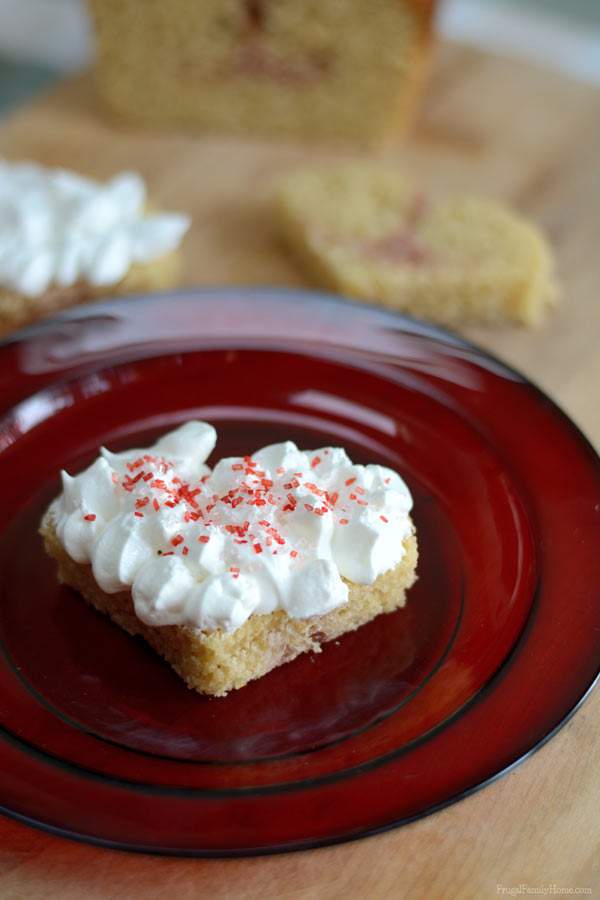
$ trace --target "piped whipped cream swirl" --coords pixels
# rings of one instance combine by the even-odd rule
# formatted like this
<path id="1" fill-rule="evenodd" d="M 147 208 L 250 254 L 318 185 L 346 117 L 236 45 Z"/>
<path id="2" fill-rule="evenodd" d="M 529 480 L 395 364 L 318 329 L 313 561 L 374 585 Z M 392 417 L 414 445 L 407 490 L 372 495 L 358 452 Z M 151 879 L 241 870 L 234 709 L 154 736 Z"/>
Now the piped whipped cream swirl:
<path id="1" fill-rule="evenodd" d="M 96 583 L 108 593 L 131 589 L 137 617 L 152 626 L 189 625 L 204 631 L 237 629 L 253 614 L 265 614 L 281 608 L 295 619 L 324 614 L 348 602 L 348 581 L 371 585 L 381 574 L 397 565 L 404 555 L 403 541 L 411 532 L 412 495 L 395 471 L 378 465 L 354 465 L 342 448 L 329 447 L 303 452 L 292 441 L 264 447 L 252 456 L 221 459 L 212 471 L 205 464 L 216 443 L 216 431 L 207 423 L 192 421 L 163 436 L 153 447 L 114 454 L 102 447 L 100 457 L 76 478 L 62 472 L 63 491 L 50 509 L 59 539 L 70 557 L 78 563 L 91 563 Z"/>
<path id="2" fill-rule="evenodd" d="M 42 294 L 52 286 L 66 288 L 82 280 L 96 287 L 110 286 L 121 282 L 133 263 L 147 263 L 176 248 L 192 222 L 188 216 L 176 213 L 146 214 L 146 189 L 143 179 L 134 172 L 124 172 L 102 184 L 66 170 L 45 168 L 31 163 L 10 163 L 0 160 L 0 285 L 31 298 Z"/>

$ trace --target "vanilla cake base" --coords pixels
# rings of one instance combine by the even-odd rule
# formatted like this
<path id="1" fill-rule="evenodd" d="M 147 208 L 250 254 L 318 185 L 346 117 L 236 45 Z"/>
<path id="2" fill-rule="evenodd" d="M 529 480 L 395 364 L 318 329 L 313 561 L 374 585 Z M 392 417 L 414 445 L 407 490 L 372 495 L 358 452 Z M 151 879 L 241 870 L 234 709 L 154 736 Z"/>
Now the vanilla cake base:
<path id="1" fill-rule="evenodd" d="M 396 567 L 379 576 L 372 585 L 355 584 L 344 579 L 349 589 L 348 603 L 326 614 L 303 619 L 291 618 L 282 610 L 263 615 L 253 615 L 235 631 L 202 632 L 189 626 L 148 626 L 136 616 L 130 592 L 106 593 L 96 583 L 90 565 L 76 563 L 68 555 L 59 541 L 51 516 L 47 513 L 40 529 L 47 553 L 58 563 L 58 577 L 61 582 L 75 589 L 96 609 L 110 616 L 115 622 L 132 635 L 140 635 L 168 662 L 190 687 L 202 693 L 220 697 L 264 675 L 273 669 L 307 651 L 319 652 L 322 644 L 360 627 L 382 613 L 389 613 L 405 605 L 405 593 L 416 580 L 417 542 L 414 533 L 404 541 L 405 555 Z"/>
<path id="2" fill-rule="evenodd" d="M 130 294 L 166 290 L 177 285 L 181 269 L 181 253 L 175 249 L 145 264 L 137 263 L 133 264 L 123 279 L 114 286 L 95 287 L 86 282 L 81 281 L 69 287 L 53 287 L 36 297 L 30 297 L 0 287 L 0 337 L 47 317 L 54 313 L 79 304 L 91 302 L 103 298 L 113 298 Z"/>

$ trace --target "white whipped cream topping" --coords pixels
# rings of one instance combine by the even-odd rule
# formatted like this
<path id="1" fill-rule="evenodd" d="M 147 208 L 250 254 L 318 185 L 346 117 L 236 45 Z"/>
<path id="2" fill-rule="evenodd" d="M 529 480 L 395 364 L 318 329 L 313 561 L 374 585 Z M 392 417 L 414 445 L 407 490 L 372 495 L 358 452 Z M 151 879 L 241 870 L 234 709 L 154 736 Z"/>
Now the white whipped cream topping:
<path id="1" fill-rule="evenodd" d="M 204 463 L 216 444 L 216 431 L 207 423 L 192 421 L 163 436 L 153 447 L 114 454 L 102 447 L 100 457 L 76 478 L 62 472 L 63 490 L 50 509 L 60 541 L 71 558 L 80 563 L 91 563 L 96 582 L 108 593 L 131 589 L 137 617 L 151 625 L 187 624 L 202 630 L 235 630 L 254 613 L 268 613 L 281 608 L 295 619 L 328 613 L 347 602 L 348 588 L 344 580 L 371 585 L 379 575 L 397 565 L 404 555 L 403 541 L 411 532 L 411 494 L 398 473 L 378 465 L 354 465 L 343 449 L 330 447 L 301 452 L 292 441 L 265 447 L 250 457 L 221 459 L 212 471 Z"/>
<path id="2" fill-rule="evenodd" d="M 146 263 L 176 248 L 189 228 L 191 220 L 188 216 L 175 213 L 146 214 L 146 189 L 143 179 L 134 172 L 124 172 L 102 184 L 66 170 L 50 169 L 30 163 L 10 163 L 0 160 L 0 285 L 27 296 L 38 296 L 51 286 L 68 287 L 82 279 L 96 287 L 111 286 L 122 280 L 133 263 Z"/>

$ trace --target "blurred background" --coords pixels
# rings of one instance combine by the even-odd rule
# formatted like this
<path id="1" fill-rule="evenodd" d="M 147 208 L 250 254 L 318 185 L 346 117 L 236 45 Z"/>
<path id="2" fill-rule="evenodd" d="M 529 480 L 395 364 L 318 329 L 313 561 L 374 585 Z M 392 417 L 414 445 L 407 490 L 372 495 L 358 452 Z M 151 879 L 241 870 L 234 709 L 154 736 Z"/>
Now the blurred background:
<path id="1" fill-rule="evenodd" d="M 437 30 L 441 36 L 500 54 L 528 60 L 562 71 L 588 83 L 600 85 L 600 0 L 444 0 L 438 13 Z M 93 56 L 93 42 L 84 0 L 0 0 L 0 115 L 59 78 L 63 72 L 86 68 Z"/>
<path id="2" fill-rule="evenodd" d="M 474 194 L 526 219 L 543 249 L 543 255 L 565 301 L 548 318 L 543 335 L 461 322 L 468 335 L 541 378 L 548 389 L 566 390 L 565 369 L 579 373 L 584 346 L 595 360 L 600 309 L 597 303 L 598 161 L 600 82 L 600 0 L 329 0 L 201 0 L 0 0 L 0 109 L 2 154 L 7 160 L 30 159 L 106 181 L 122 170 L 135 169 L 146 180 L 153 205 L 189 215 L 193 224 L 181 249 L 183 268 L 176 284 L 324 284 L 282 251 L 284 227 L 276 223 L 272 193 L 301 164 L 385 153 L 436 202 L 451 194 Z M 331 53 L 336 63 L 335 78 L 320 80 Z M 94 66 L 96 40 L 88 9 L 94 13 L 99 55 Z M 365 290 L 335 288 L 366 300 Z M 320 15 L 316 41 L 310 11 Z M 356 75 L 354 60 L 364 60 L 362 77 Z M 555 365 L 557 348 L 564 358 L 564 370 Z M 490 259 L 497 259 L 497 240 L 490 243 Z M 395 25 L 390 32 L 385 17 L 391 9 Z M 430 13 L 436 10 L 432 42 Z"/>

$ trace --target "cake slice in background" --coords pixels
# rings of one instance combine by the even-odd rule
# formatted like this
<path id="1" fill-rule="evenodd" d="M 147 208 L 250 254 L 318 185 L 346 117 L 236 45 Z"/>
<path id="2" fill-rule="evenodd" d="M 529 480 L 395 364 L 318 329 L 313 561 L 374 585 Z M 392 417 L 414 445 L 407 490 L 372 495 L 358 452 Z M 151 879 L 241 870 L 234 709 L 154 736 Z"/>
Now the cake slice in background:
<path id="1" fill-rule="evenodd" d="M 190 224 L 190 217 L 177 213 L 148 212 L 145 184 L 136 173 L 122 173 L 103 184 L 62 169 L 50 169 L 31 163 L 9 163 L 0 160 L 0 336 L 64 308 L 102 297 L 170 288 L 178 283 L 180 268 L 179 245 Z"/>
<path id="2" fill-rule="evenodd" d="M 203 129 L 252 134 L 337 138 L 373 142 L 407 123 L 423 77 L 434 0 L 258 0 L 143 0 L 89 0 L 98 40 L 97 86 L 108 108 L 128 121 L 158 125 L 193 125 Z"/>
<path id="3" fill-rule="evenodd" d="M 557 296 L 551 250 L 538 228 L 494 199 L 466 195 L 431 201 L 396 168 L 365 162 L 352 162 L 334 168 L 330 166 L 294 172 L 282 180 L 277 195 L 277 213 L 280 228 L 286 242 L 316 284 L 359 299 L 368 300 L 441 323 L 512 321 L 527 325 L 537 324 Z"/>

